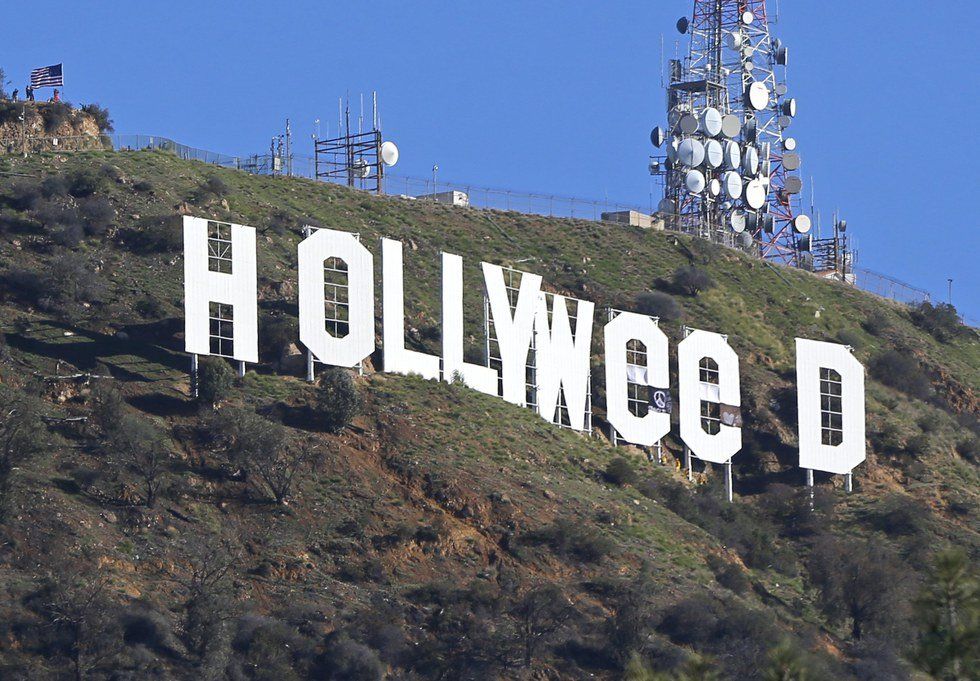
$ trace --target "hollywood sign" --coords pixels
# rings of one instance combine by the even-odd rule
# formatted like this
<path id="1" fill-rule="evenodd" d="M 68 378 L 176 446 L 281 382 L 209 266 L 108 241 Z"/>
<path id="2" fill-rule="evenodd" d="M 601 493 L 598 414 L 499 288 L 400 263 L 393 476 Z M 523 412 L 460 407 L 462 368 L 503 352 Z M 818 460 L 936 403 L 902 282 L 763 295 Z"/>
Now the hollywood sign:
<path id="1" fill-rule="evenodd" d="M 535 410 L 544 418 L 579 431 L 591 430 L 590 371 L 595 303 L 543 292 L 540 276 L 481 262 L 489 334 L 492 327 L 497 366 L 465 362 L 462 257 L 442 252 L 442 344 L 440 357 L 405 347 L 403 252 L 401 242 L 382 238 L 382 370 L 449 382 L 460 380 L 470 388 Z M 247 363 L 258 362 L 256 237 L 255 228 L 184 216 L 185 349 L 194 355 L 216 355 Z M 299 339 L 313 358 L 326 365 L 354 368 L 375 352 L 375 272 L 373 255 L 353 233 L 317 228 L 298 244 Z M 846 345 L 796 338 L 799 454 L 801 468 L 848 475 L 865 457 L 865 415 L 864 370 Z M 671 431 L 668 340 L 655 318 L 627 311 L 611 312 L 602 332 L 608 421 L 617 439 L 640 446 L 654 446 Z M 728 466 L 742 447 L 739 359 L 723 334 L 689 328 L 677 347 L 679 435 L 690 452 L 701 460 Z M 326 294 L 325 263 L 341 263 L 331 271 L 343 273 L 343 301 Z M 339 303 L 347 307 L 342 332 L 326 317 L 325 308 Z M 527 367 L 534 367 L 533 403 L 529 400 Z"/>

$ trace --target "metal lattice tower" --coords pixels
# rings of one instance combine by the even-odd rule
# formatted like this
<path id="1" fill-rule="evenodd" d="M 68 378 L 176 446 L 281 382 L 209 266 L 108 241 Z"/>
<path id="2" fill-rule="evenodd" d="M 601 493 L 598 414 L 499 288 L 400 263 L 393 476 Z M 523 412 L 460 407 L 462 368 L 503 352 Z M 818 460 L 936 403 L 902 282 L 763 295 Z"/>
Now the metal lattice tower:
<path id="1" fill-rule="evenodd" d="M 668 227 L 755 253 L 761 257 L 810 268 L 809 243 L 810 218 L 801 212 L 800 195 L 803 185 L 798 173 L 800 162 L 795 140 L 787 134 L 796 112 L 796 101 L 786 96 L 785 71 L 789 50 L 771 35 L 766 0 L 695 0 L 691 18 L 678 21 L 678 30 L 690 37 L 687 57 L 670 60 L 667 87 L 668 127 L 654 129 L 651 141 L 667 153 L 651 158 L 651 172 L 664 180 L 664 198 L 658 209 L 667 217 Z"/>

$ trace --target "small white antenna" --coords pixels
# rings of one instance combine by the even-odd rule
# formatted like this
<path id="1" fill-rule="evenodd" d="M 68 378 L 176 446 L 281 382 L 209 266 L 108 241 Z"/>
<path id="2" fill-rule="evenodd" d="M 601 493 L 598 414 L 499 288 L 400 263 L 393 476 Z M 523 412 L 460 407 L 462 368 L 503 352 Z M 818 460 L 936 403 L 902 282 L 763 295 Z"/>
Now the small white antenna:
<path id="1" fill-rule="evenodd" d="M 373 90 L 372 94 L 373 106 L 373 129 L 378 130 L 379 126 L 378 111 L 377 92 Z"/>
<path id="2" fill-rule="evenodd" d="M 364 100 L 363 93 L 360 93 L 360 112 L 358 120 L 358 132 L 359 134 L 363 132 L 364 104 Z"/>
<path id="3" fill-rule="evenodd" d="M 665 86 L 665 78 L 664 74 L 665 66 L 664 41 L 664 35 L 662 32 L 660 35 L 660 86 L 662 90 Z M 652 198 L 651 201 L 652 204 Z"/>

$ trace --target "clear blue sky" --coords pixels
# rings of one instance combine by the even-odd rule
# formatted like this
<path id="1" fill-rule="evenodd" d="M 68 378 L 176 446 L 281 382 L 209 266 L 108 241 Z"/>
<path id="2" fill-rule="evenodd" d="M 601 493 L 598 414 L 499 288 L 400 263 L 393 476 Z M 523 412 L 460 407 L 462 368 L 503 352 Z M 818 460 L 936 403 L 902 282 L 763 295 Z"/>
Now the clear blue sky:
<path id="1" fill-rule="evenodd" d="M 5 12 L 2 65 L 22 91 L 31 67 L 65 62 L 68 100 L 108 105 L 119 132 L 165 135 L 190 145 L 233 154 L 262 152 L 289 116 L 298 142 L 297 153 L 313 153 L 309 139 L 315 117 L 334 127 L 339 95 L 379 92 L 386 135 L 400 144 L 400 173 L 426 177 L 436 162 L 442 178 L 490 186 L 648 204 L 651 185 L 646 169 L 649 129 L 664 119 L 663 94 L 659 86 L 660 35 L 672 55 L 677 17 L 691 12 L 692 0 L 488 2 L 185 2 L 49 2 L 12 2 Z M 799 139 L 805 174 L 815 178 L 817 202 L 825 216 L 839 207 L 859 242 L 860 264 L 927 289 L 944 301 L 947 277 L 954 277 L 953 302 L 972 320 L 980 319 L 978 282 L 980 161 L 980 7 L 975 0 L 900 1 L 781 0 L 782 17 L 773 30 L 793 51 L 788 83 L 801 108 L 792 132 Z"/>

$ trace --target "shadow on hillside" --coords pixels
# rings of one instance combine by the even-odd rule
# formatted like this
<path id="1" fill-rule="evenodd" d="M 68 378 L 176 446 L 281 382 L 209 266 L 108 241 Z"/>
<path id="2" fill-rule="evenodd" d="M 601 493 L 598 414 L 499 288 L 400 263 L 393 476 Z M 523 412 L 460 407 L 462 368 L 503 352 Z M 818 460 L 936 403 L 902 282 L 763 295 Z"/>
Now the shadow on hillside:
<path id="1" fill-rule="evenodd" d="M 190 416 L 197 412 L 198 404 L 194 401 L 160 393 L 153 393 L 131 397 L 127 400 L 129 404 L 140 411 L 161 417 Z"/>
<path id="2" fill-rule="evenodd" d="M 46 323 L 48 327 L 73 334 L 74 340 L 70 342 L 65 341 L 66 336 L 36 337 L 18 333 L 6 334 L 7 345 L 23 352 L 68 363 L 84 371 L 91 371 L 101 364 L 107 365 L 115 378 L 134 381 L 150 382 L 154 379 L 139 371 L 140 364 L 136 363 L 125 366 L 111 358 L 130 355 L 147 364 L 148 373 L 159 372 L 160 367 L 175 371 L 184 371 L 187 367 L 187 361 L 175 352 L 153 345 L 134 340 L 129 336 L 109 335 L 76 327 L 65 323 L 51 321 Z"/>

